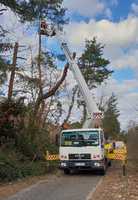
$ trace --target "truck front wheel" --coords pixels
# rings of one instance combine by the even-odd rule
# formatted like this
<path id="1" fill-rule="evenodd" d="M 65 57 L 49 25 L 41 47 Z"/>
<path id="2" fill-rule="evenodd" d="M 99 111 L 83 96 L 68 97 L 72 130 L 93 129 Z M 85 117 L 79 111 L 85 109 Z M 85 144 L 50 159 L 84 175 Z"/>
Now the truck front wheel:
<path id="1" fill-rule="evenodd" d="M 100 170 L 100 175 L 104 176 L 106 173 L 106 169 L 104 168 Z"/>
<path id="2" fill-rule="evenodd" d="M 106 160 L 104 164 L 104 165 L 100 171 L 100 172 L 101 175 L 105 175 L 106 174 L 107 166 Z"/>
<path id="3" fill-rule="evenodd" d="M 68 175 L 69 173 L 70 175 L 70 170 L 68 169 L 64 169 L 64 174 Z"/>
<path id="4" fill-rule="evenodd" d="M 112 165 L 111 161 L 108 161 L 108 166 L 110 167 Z"/>

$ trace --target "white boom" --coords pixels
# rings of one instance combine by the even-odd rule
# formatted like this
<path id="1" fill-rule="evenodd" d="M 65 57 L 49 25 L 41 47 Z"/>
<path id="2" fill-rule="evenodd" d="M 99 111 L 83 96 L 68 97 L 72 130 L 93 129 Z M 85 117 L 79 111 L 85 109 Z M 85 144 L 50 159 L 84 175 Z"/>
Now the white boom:
<path id="1" fill-rule="evenodd" d="M 61 33 L 62 32 L 56 31 L 57 37 L 63 50 L 69 64 L 70 68 L 73 73 L 74 77 L 78 84 L 80 90 L 82 94 L 84 99 L 86 102 L 88 111 L 91 116 L 93 116 L 93 112 L 97 113 L 98 111 L 99 113 L 99 110 L 95 101 L 94 100 L 94 99 L 89 89 L 83 76 L 82 75 L 82 74 L 76 62 L 72 57 L 72 54 L 69 49 L 66 42 L 60 37 Z"/>
<path id="2" fill-rule="evenodd" d="M 95 120 L 95 117 L 100 117 L 100 119 L 102 115 L 101 111 L 99 111 L 98 107 L 92 95 L 90 90 L 89 89 L 83 76 L 75 60 L 72 56 L 72 53 L 70 51 L 66 42 L 63 38 L 63 35 L 61 31 L 58 27 L 59 26 L 55 26 L 46 30 L 50 31 L 49 32 L 49 33 L 44 30 L 42 30 L 44 35 L 45 34 L 51 36 L 56 35 L 57 38 L 59 42 L 61 47 L 63 50 L 70 67 L 71 70 L 74 76 L 74 77 L 78 84 L 80 90 L 86 103 L 87 107 L 87 109 L 89 113 L 91 120 Z"/>

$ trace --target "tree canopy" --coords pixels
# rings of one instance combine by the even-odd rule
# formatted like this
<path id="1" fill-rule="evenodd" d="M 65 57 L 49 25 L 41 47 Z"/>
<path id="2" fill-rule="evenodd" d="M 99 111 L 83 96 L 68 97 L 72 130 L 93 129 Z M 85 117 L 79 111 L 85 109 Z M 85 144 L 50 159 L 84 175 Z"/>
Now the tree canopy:
<path id="1" fill-rule="evenodd" d="M 103 55 L 104 46 L 100 43 L 97 40 L 95 36 L 92 40 L 86 40 L 85 43 L 85 47 L 84 51 L 78 61 L 79 66 L 87 84 L 90 90 L 94 88 L 95 88 L 106 80 L 113 72 L 113 71 L 108 69 L 109 60 L 105 59 Z M 78 106 L 82 106 L 83 107 L 82 124 L 85 122 L 87 113 L 87 109 L 86 106 L 85 101 L 80 98 L 80 90 L 78 93 L 78 98 L 77 103 L 78 101 Z"/>
<path id="2" fill-rule="evenodd" d="M 20 17 L 20 19 L 22 22 L 27 21 L 32 21 L 36 19 L 43 18 L 48 18 L 52 20 L 52 21 L 56 21 L 58 23 L 63 23 L 64 20 L 63 19 L 65 13 L 65 9 L 63 7 L 62 9 L 62 4 L 63 0 L 51 0 L 53 1 L 45 0 L 7 0 L 0 0 L 0 4 L 5 6 L 5 7 L 9 8 L 16 14 Z"/>
<path id="3" fill-rule="evenodd" d="M 101 43 L 98 43 L 96 38 L 95 37 L 91 40 L 86 40 L 85 43 L 85 48 L 83 53 L 79 59 L 79 65 L 82 72 L 87 83 L 90 88 L 96 87 L 97 84 L 100 84 L 105 80 L 111 75 L 113 71 L 108 69 L 107 66 L 110 63 L 109 60 L 108 60 L 103 57 L 103 53 L 104 47 Z"/>
<path id="4" fill-rule="evenodd" d="M 105 131 L 105 135 L 108 137 L 116 138 L 117 136 L 120 132 L 120 124 L 118 118 L 120 114 L 118 109 L 117 106 L 118 102 L 117 104 L 117 99 L 115 95 L 113 93 L 112 96 L 108 99 L 107 104 L 107 105 L 104 111 L 103 126 Z"/>

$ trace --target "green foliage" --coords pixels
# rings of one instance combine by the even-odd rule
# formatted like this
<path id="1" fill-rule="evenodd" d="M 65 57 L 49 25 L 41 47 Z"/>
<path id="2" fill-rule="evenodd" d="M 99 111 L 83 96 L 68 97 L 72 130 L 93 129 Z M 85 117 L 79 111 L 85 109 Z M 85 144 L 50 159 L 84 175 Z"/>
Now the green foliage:
<path id="1" fill-rule="evenodd" d="M 36 176 L 46 174 L 44 173 L 48 172 L 46 166 L 46 162 L 42 161 L 33 161 L 31 162 L 26 159 L 27 160 L 20 160 L 25 156 L 19 153 L 18 153 L 12 149 L 7 149 L 9 150 L 5 152 L 5 148 L 3 151 L 1 149 L 0 154 L 0 182 L 6 181 L 4 182 L 17 180 L 28 176 Z"/>
<path id="2" fill-rule="evenodd" d="M 30 123 L 27 127 L 23 127 L 18 133 L 16 136 L 16 140 L 8 140 L 4 141 L 4 139 L 0 147 L 0 182 L 3 181 L 11 181 L 23 178 L 27 176 L 35 176 L 42 175 L 50 171 L 46 168 L 47 164 L 44 157 L 46 153 L 47 150 L 52 153 L 56 153 L 58 148 L 54 145 L 50 143 L 49 137 L 48 133 L 46 129 L 41 129 L 37 126 Z M 55 170 L 57 167 L 57 163 L 50 163 L 50 168 L 49 170 Z"/>
<path id="3" fill-rule="evenodd" d="M 119 112 L 117 108 L 117 99 L 115 95 L 113 93 L 112 95 L 107 102 L 107 106 L 104 112 L 103 126 L 105 133 L 107 137 L 117 138 L 119 136 L 120 130 L 120 124 L 118 120 L 119 114 Z"/>
<path id="4" fill-rule="evenodd" d="M 5 112 L 7 113 L 8 111 L 8 114 L 11 114 L 16 117 L 19 115 L 22 116 L 24 116 L 26 108 L 25 110 L 25 107 L 24 102 L 22 98 L 21 98 L 14 100 L 15 99 L 7 100 L 9 99 L 4 99 L 4 100 L 0 102 L 0 110 L 1 114 L 4 114 Z"/>
<path id="5" fill-rule="evenodd" d="M 64 0 L 56 0 L 52 1 L 46 0 L 31 0 L 27 1 L 11 0 L 0 0 L 0 4 L 1 4 L 9 8 L 15 13 L 19 16 L 22 22 L 27 21 L 31 21 L 35 20 L 39 18 L 48 18 L 59 23 L 64 23 L 64 19 L 63 18 L 65 14 L 65 9 L 62 8 L 61 5 L 63 1 Z"/>
<path id="6" fill-rule="evenodd" d="M 101 43 L 97 43 L 97 41 L 95 37 L 91 40 L 86 40 L 84 53 L 82 55 L 79 60 L 79 65 L 82 72 L 87 83 L 90 88 L 96 87 L 96 84 L 100 84 L 105 80 L 111 75 L 113 71 L 107 69 L 107 65 L 109 64 L 109 60 L 103 58 L 103 51 L 104 47 Z"/>
<path id="7" fill-rule="evenodd" d="M 0 181 L 11 181 L 21 177 L 20 171 L 19 170 L 17 166 L 17 154 L 15 157 L 15 151 L 14 153 L 12 149 L 8 149 L 10 150 L 8 151 L 4 149 L 5 150 L 0 150 Z"/>
<path id="8" fill-rule="evenodd" d="M 17 100 L 13 100 L 3 99 L 0 103 L 0 142 L 1 140 L 1 139 L 5 138 L 5 141 L 11 138 L 15 140 L 16 140 L 17 136 L 21 129 L 21 123 L 23 124 L 22 118 L 24 117 L 26 108 L 21 98 Z"/>
<path id="9" fill-rule="evenodd" d="M 86 40 L 85 43 L 85 47 L 84 52 L 80 58 L 79 59 L 78 64 L 82 73 L 89 88 L 90 89 L 92 89 L 96 87 L 106 80 L 106 79 L 114 72 L 108 69 L 107 70 L 107 65 L 110 63 L 109 60 L 108 60 L 103 57 L 103 53 L 104 47 L 101 43 L 98 43 L 96 38 L 95 37 L 91 40 Z M 86 104 L 85 101 L 80 98 L 80 92 L 78 89 L 77 94 L 78 100 L 77 98 L 78 107 L 82 106 L 83 110 L 81 122 L 82 126 L 85 123 L 87 114 Z M 75 94 L 74 95 L 75 97 Z"/>
<path id="10" fill-rule="evenodd" d="M 75 122 L 71 124 L 70 124 L 73 129 L 77 129 L 82 128 L 82 124 L 79 122 Z"/>
<path id="11" fill-rule="evenodd" d="M 29 123 L 28 127 L 23 129 L 23 133 L 22 133 L 18 136 L 17 143 L 17 147 L 20 152 L 31 160 L 36 159 L 34 160 L 39 160 L 43 159 L 44 151 L 45 153 L 48 148 L 49 150 L 50 144 L 49 140 L 50 142 L 49 135 L 46 129 L 40 129 L 39 127 L 32 124 L 31 126 Z"/>
<path id="12" fill-rule="evenodd" d="M 48 132 L 46 127 L 40 128 L 38 124 L 35 121 L 33 116 L 31 114 L 31 120 L 28 115 L 28 111 L 31 113 L 33 113 L 33 109 L 32 112 L 30 111 L 30 107 L 25 106 L 23 102 L 21 99 L 17 100 L 10 100 L 4 99 L 0 104 L 0 145 L 12 143 L 17 150 L 19 152 L 29 159 L 31 160 L 35 159 L 35 160 L 39 159 L 43 159 L 43 155 L 46 150 L 51 148 L 50 140 Z"/>
<path id="13" fill-rule="evenodd" d="M 43 57 L 43 65 L 44 63 L 45 67 L 54 68 L 56 69 L 57 67 L 55 63 L 55 60 L 54 55 L 49 53 L 50 52 L 45 52 L 44 54 L 44 51 L 42 55 Z"/>
<path id="14" fill-rule="evenodd" d="M 48 151 L 52 153 L 53 152 L 54 154 L 57 150 L 55 146 L 50 144 L 48 140 L 47 144 L 46 141 L 42 140 L 42 136 L 38 135 L 37 140 L 35 137 L 32 141 L 27 135 L 27 134 L 20 136 L 18 136 L 17 144 L 16 145 L 12 144 L 6 144 L 3 149 L 3 147 L 0 148 L 0 182 L 6 181 L 11 181 L 21 179 L 28 176 L 34 176 L 43 175 L 49 172 L 49 170 L 55 170 L 57 167 L 57 162 L 55 163 L 51 162 L 49 167 L 51 168 L 47 169 L 47 161 L 44 160 L 44 155 L 47 149 Z M 39 134 L 40 132 L 37 133 Z M 40 144 L 41 141 L 41 146 Z"/>

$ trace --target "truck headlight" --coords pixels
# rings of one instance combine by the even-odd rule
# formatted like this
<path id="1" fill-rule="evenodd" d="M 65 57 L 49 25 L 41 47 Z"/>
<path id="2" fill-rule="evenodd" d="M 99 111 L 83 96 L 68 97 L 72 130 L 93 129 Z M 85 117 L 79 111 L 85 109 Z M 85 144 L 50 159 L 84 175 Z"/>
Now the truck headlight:
<path id="1" fill-rule="evenodd" d="M 100 167 L 101 165 L 99 162 L 95 162 L 94 164 L 96 167 Z"/>
<path id="2" fill-rule="evenodd" d="M 61 166 L 64 167 L 68 166 L 67 165 L 65 162 L 61 162 Z"/>

